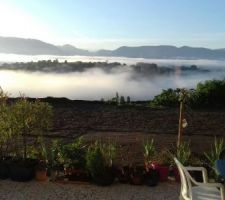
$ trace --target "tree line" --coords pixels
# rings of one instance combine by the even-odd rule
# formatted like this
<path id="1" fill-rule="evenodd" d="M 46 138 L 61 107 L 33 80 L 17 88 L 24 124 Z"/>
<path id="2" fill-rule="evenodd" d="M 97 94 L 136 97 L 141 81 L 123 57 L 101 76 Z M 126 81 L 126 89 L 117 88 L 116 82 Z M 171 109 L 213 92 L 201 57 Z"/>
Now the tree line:
<path id="1" fill-rule="evenodd" d="M 187 95 L 187 103 L 190 107 L 195 108 L 202 108 L 211 109 L 209 108 L 216 109 L 225 108 L 225 79 L 221 80 L 206 80 L 208 81 L 198 83 L 195 89 L 186 89 Z M 162 93 L 154 97 L 154 99 L 150 102 L 150 106 L 154 106 L 173 107 L 177 107 L 179 104 L 179 100 L 182 88 L 173 89 L 169 88 L 170 89 L 163 90 Z"/>

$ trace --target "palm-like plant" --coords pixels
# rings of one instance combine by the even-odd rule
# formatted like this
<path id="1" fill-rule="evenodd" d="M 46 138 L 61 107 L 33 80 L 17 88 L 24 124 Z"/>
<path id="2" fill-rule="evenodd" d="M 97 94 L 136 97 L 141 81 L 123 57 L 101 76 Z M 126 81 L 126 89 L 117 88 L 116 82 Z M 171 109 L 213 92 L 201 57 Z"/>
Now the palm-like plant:
<path id="1" fill-rule="evenodd" d="M 152 163 L 150 162 L 152 162 L 155 155 L 155 150 L 154 139 L 150 139 L 152 140 L 148 140 L 144 145 L 144 155 L 145 163 L 148 165 Z"/>
<path id="2" fill-rule="evenodd" d="M 208 153 L 205 152 L 204 154 L 209 163 L 209 167 L 216 172 L 215 165 L 216 160 L 219 160 L 220 156 L 220 155 L 224 149 L 225 148 L 224 141 L 223 139 L 217 140 L 217 138 L 215 138 L 214 144 L 211 148 L 211 151 Z"/>
<path id="3" fill-rule="evenodd" d="M 187 165 L 191 155 L 191 151 L 190 148 L 189 143 L 184 142 L 182 143 L 181 143 L 177 149 L 176 154 L 177 159 L 184 165 Z"/>

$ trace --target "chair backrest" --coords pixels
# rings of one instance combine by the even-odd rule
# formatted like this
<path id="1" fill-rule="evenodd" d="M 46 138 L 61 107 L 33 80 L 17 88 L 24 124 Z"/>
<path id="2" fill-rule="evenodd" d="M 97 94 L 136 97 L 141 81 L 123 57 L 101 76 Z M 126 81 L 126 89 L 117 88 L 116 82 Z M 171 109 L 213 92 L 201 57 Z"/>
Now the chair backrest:
<path id="1" fill-rule="evenodd" d="M 188 181 L 188 179 L 185 173 L 185 171 L 186 171 L 184 167 L 177 159 L 178 158 L 174 158 L 176 164 L 179 171 L 181 182 L 181 194 L 184 199 L 190 199 L 190 190 L 191 192 L 190 183 Z"/>
<path id="2" fill-rule="evenodd" d="M 215 162 L 215 166 L 218 174 L 224 179 L 225 179 L 225 160 L 218 160 Z"/>

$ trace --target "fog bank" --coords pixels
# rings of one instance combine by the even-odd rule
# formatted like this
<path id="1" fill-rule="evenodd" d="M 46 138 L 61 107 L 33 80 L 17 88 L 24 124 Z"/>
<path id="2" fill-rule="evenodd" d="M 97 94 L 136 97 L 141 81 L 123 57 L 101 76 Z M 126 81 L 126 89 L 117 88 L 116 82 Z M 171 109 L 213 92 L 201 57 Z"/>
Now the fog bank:
<path id="1" fill-rule="evenodd" d="M 61 74 L 55 73 L 32 72 L 4 70 L 0 71 L 0 86 L 12 96 L 19 96 L 19 92 L 23 93 L 27 96 L 32 97 L 45 97 L 49 96 L 60 97 L 66 97 L 72 99 L 95 100 L 99 100 L 103 98 L 106 100 L 115 96 L 116 92 L 124 96 L 130 96 L 132 100 L 147 100 L 151 99 L 157 94 L 161 93 L 162 89 L 187 87 L 188 88 L 195 88 L 197 83 L 203 81 L 213 79 L 223 79 L 225 76 L 225 61 L 195 60 L 163 60 L 141 59 L 115 58 L 74 56 L 69 57 L 55 56 L 37 56 L 39 57 L 31 56 L 23 57 L 14 55 L 8 58 L 0 55 L 0 62 L 30 61 L 34 61 L 46 59 L 59 59 L 59 61 L 64 62 L 64 60 L 71 61 L 95 62 L 100 61 L 117 62 L 129 64 L 134 64 L 138 62 L 155 63 L 159 65 L 170 66 L 190 65 L 194 64 L 201 68 L 211 70 L 207 73 L 189 73 L 185 75 L 181 75 L 179 71 L 170 75 L 159 75 L 151 77 L 142 77 L 134 78 L 135 76 L 134 72 L 127 67 L 115 69 L 109 73 L 107 73 L 101 69 L 95 68 L 82 72 L 74 72 Z"/>

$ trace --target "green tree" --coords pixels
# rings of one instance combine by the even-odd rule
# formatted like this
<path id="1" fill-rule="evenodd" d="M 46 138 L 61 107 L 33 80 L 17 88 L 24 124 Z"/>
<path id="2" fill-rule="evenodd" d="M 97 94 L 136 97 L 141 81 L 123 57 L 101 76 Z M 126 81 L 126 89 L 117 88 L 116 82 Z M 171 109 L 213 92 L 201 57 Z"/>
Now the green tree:
<path id="1" fill-rule="evenodd" d="M 120 105 L 125 105 L 125 100 L 124 96 L 121 96 L 120 99 Z"/>

